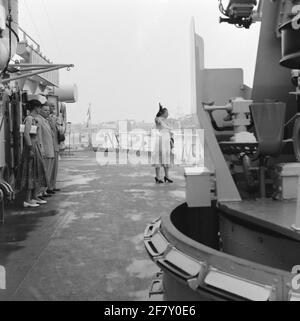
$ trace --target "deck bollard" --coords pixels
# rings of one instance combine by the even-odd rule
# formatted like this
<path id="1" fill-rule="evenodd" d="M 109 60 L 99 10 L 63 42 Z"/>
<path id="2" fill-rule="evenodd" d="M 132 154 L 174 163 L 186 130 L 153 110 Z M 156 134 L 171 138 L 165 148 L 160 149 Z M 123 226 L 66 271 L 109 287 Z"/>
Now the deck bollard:
<path id="1" fill-rule="evenodd" d="M 296 215 L 296 221 L 294 225 L 292 225 L 292 229 L 295 230 L 295 231 L 300 233 L 300 176 L 298 179 L 298 185 L 297 198 Z"/>

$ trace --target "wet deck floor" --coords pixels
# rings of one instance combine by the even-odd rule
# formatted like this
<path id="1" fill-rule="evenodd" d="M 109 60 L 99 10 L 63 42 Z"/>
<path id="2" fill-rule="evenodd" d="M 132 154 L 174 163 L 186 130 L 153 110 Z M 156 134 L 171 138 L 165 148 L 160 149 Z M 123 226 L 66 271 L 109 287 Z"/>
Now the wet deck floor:
<path id="1" fill-rule="evenodd" d="M 0 265 L 6 268 L 6 290 L 0 290 L 0 300 L 99 300 L 103 301 L 118 300 L 146 300 L 148 296 L 148 289 L 158 270 L 156 266 L 150 261 L 144 249 L 143 240 L 143 232 L 147 224 L 159 216 L 169 215 L 171 210 L 185 201 L 185 185 L 182 168 L 174 168 L 172 175 L 176 184 L 159 186 L 154 183 L 153 169 L 148 166 L 114 166 L 102 167 L 98 164 L 94 153 L 82 153 L 72 157 L 64 158 L 60 164 L 59 186 L 63 191 L 50 199 L 49 204 L 37 210 L 11 209 L 7 212 L 5 226 L 0 227 Z"/>

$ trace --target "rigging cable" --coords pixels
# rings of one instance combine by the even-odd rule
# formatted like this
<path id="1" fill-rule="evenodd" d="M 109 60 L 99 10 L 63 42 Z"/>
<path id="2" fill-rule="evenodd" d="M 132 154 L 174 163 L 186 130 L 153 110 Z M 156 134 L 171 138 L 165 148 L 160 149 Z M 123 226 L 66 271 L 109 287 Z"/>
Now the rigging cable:
<path id="1" fill-rule="evenodd" d="M 44 49 L 45 47 L 43 41 L 41 37 L 38 29 L 34 19 L 33 18 L 33 17 L 30 12 L 27 2 L 27 0 L 23 0 L 28 14 L 29 18 L 31 21 L 32 25 L 35 30 L 37 37 L 38 37 L 41 44 Z"/>
<path id="2" fill-rule="evenodd" d="M 2 76 L 6 74 L 8 69 L 9 64 L 12 57 L 12 21 L 13 21 L 12 17 L 12 13 L 11 0 L 8 0 L 8 15 L 7 20 L 8 20 L 9 38 L 9 55 L 8 60 L 4 69 L 1 74 Z"/>
<path id="3" fill-rule="evenodd" d="M 50 31 L 52 30 L 54 31 L 55 29 L 51 19 L 46 5 L 45 0 L 42 0 L 42 4 L 44 8 L 45 13 L 47 18 L 48 24 L 50 28 Z M 58 51 L 59 55 L 63 54 L 62 53 L 61 46 L 57 38 L 55 36 L 53 37 L 52 38 L 56 44 L 56 48 Z M 52 33 L 50 32 L 51 34 L 52 36 Z"/>

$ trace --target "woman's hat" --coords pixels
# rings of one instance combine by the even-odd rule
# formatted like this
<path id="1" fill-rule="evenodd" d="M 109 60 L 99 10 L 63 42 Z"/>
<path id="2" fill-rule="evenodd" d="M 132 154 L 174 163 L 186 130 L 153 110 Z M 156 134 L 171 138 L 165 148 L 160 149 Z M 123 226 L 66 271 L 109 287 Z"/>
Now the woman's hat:
<path id="1" fill-rule="evenodd" d="M 45 105 L 47 102 L 47 100 L 45 96 L 41 95 L 28 95 L 28 102 L 33 101 L 37 101 L 41 103 L 41 105 Z"/>

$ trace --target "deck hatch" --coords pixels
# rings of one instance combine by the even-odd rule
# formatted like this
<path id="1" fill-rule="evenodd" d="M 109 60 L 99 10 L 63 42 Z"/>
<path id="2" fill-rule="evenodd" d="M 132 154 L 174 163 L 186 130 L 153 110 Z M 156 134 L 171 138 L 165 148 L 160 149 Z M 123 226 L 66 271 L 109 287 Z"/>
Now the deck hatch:
<path id="1" fill-rule="evenodd" d="M 211 287 L 221 290 L 225 292 L 230 293 L 247 300 L 256 301 L 267 301 L 271 300 L 273 290 L 272 287 L 261 285 L 223 272 L 215 269 L 211 269 L 207 275 L 205 279 L 205 284 Z"/>

